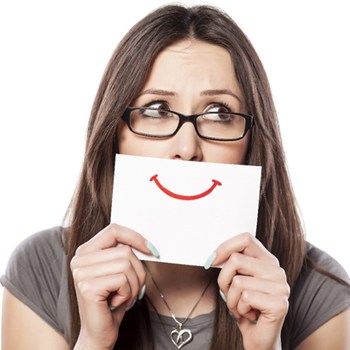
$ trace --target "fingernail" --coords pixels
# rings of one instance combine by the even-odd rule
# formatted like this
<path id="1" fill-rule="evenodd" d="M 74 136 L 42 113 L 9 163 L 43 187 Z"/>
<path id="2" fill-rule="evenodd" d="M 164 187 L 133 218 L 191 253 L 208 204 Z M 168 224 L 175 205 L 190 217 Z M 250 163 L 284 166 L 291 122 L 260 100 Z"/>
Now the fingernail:
<path id="1" fill-rule="evenodd" d="M 233 313 L 229 310 L 228 311 L 228 312 L 231 318 L 235 321 L 237 321 L 237 319 Z"/>
<path id="2" fill-rule="evenodd" d="M 146 284 L 144 284 L 140 291 L 138 295 L 138 300 L 140 300 L 144 297 L 146 289 Z"/>
<path id="3" fill-rule="evenodd" d="M 112 313 L 114 311 L 119 307 L 115 306 L 109 305 L 109 308 Z"/>
<path id="4" fill-rule="evenodd" d="M 227 302 L 226 298 L 224 294 L 220 289 L 219 292 L 219 293 L 222 299 L 225 303 Z"/>
<path id="5" fill-rule="evenodd" d="M 132 302 L 126 309 L 126 311 L 130 310 L 135 304 L 137 300 L 136 297 Z"/>
<path id="6" fill-rule="evenodd" d="M 160 256 L 160 255 L 156 247 L 149 241 L 147 241 L 146 245 L 147 247 L 151 252 L 154 257 L 159 258 Z"/>
<path id="7" fill-rule="evenodd" d="M 252 320 L 248 318 L 246 318 L 251 324 L 255 324 L 256 325 L 257 324 L 257 320 Z"/>
<path id="8" fill-rule="evenodd" d="M 214 251 L 207 259 L 204 265 L 204 267 L 207 271 L 209 269 L 216 258 L 216 254 Z"/>

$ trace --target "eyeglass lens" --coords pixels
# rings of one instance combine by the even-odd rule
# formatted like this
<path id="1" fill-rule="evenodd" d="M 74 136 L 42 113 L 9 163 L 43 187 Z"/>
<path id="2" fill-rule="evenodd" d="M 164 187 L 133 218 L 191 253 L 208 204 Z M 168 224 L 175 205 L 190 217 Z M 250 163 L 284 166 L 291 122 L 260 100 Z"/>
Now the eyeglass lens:
<path id="1" fill-rule="evenodd" d="M 130 125 L 133 131 L 138 133 L 156 137 L 169 136 L 174 134 L 178 127 L 180 122 L 180 117 L 176 114 L 169 111 L 149 109 L 136 109 L 131 111 L 130 116 Z M 233 139 L 242 137 L 245 130 L 246 121 L 244 117 L 237 114 L 229 113 L 208 113 L 198 116 L 196 119 L 196 128 L 199 135 L 203 137 L 223 139 Z"/>

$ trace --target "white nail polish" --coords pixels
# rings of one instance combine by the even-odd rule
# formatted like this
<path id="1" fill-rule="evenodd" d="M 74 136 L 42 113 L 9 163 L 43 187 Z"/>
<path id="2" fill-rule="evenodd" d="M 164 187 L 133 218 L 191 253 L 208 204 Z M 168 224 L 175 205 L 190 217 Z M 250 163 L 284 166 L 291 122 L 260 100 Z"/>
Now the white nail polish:
<path id="1" fill-rule="evenodd" d="M 146 289 L 146 284 L 144 284 L 140 291 L 138 295 L 138 300 L 140 300 L 144 297 Z"/>
<path id="2" fill-rule="evenodd" d="M 207 271 L 209 269 L 216 258 L 216 252 L 213 252 L 207 259 L 204 265 L 204 267 Z"/>
<path id="3" fill-rule="evenodd" d="M 135 304 L 137 300 L 137 298 L 135 298 L 131 304 L 131 305 L 126 308 L 126 311 L 130 310 Z"/>
<path id="4" fill-rule="evenodd" d="M 227 302 L 226 298 L 224 294 L 220 289 L 219 292 L 219 293 L 221 297 L 225 303 Z"/>

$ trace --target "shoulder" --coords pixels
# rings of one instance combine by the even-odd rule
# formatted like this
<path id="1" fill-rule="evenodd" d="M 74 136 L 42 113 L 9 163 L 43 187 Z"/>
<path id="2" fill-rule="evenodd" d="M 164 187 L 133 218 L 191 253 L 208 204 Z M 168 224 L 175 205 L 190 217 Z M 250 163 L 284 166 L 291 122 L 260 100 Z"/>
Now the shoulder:
<path id="1" fill-rule="evenodd" d="M 308 258 L 322 268 L 334 275 L 340 278 L 349 283 L 350 283 L 350 278 L 343 266 L 339 264 L 337 260 L 324 251 L 316 247 L 309 243 L 307 243 L 307 249 L 306 254 Z M 325 276 L 311 268 L 308 272 L 310 274 L 314 274 L 319 277 L 323 277 Z"/>
<path id="2" fill-rule="evenodd" d="M 314 246 L 308 243 L 306 253 L 307 258 L 297 281 L 291 291 L 290 306 L 286 321 L 286 327 L 291 338 L 292 349 L 296 346 L 308 336 L 325 323 L 343 311 L 350 307 L 350 288 L 345 284 L 350 282 L 348 274 L 345 270 L 335 259 L 325 252 Z M 337 278 L 345 282 L 341 283 Z"/>
<path id="3" fill-rule="evenodd" d="M 11 255 L 7 266 L 6 275 L 10 280 L 21 278 L 25 278 L 29 274 L 35 274 L 38 281 L 42 275 L 50 273 L 53 276 L 57 276 L 61 274 L 62 265 L 65 258 L 65 253 L 63 239 L 63 229 L 60 227 L 55 227 L 50 229 L 44 230 L 31 235 L 22 241 L 14 250 Z"/>
<path id="4" fill-rule="evenodd" d="M 10 258 L 10 263 L 21 263 L 25 262 L 26 264 L 30 261 L 35 264 L 37 262 L 41 263 L 46 260 L 52 261 L 53 259 L 57 261 L 58 259 L 62 259 L 62 255 L 64 255 L 63 228 L 61 227 L 54 227 L 49 229 L 41 231 L 31 235 L 22 241 L 16 248 L 13 252 Z M 39 259 L 40 261 L 35 261 Z"/>
<path id="5" fill-rule="evenodd" d="M 63 239 L 63 229 L 60 227 L 55 227 L 31 235 L 22 241 L 11 254 L 7 267 L 6 276 L 11 279 L 16 279 L 20 277 L 24 277 L 23 274 L 33 273 L 40 277 L 40 273 L 47 273 L 50 271 L 51 275 L 54 271 L 55 276 L 60 273 L 65 254 Z"/>
<path id="6" fill-rule="evenodd" d="M 60 333 L 67 336 L 67 315 L 68 311 L 67 288 L 67 269 L 66 256 L 64 246 L 64 229 L 61 227 L 55 227 L 31 235 L 21 242 L 13 252 L 9 260 L 5 274 L 1 278 L 1 282 L 5 288 L 9 290 L 12 294 L 40 316 Z"/>

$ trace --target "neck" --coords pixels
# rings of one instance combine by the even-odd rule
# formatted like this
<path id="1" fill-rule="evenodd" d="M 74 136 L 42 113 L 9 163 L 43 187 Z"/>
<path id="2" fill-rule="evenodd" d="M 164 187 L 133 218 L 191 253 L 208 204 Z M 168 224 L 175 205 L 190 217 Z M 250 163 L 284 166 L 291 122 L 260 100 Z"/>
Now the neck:
<path id="1" fill-rule="evenodd" d="M 176 317 L 182 317 L 186 318 L 196 303 L 200 299 L 198 304 L 193 311 L 190 318 L 203 314 L 211 312 L 215 307 L 217 290 L 216 283 L 216 270 L 212 269 L 207 271 L 201 267 L 161 263 L 147 262 L 146 265 L 149 272 L 146 283 L 147 287 L 147 296 L 151 303 L 150 308 L 154 307 L 159 314 L 170 316 L 172 312 Z M 202 294 L 209 282 L 210 284 L 204 294 Z M 163 294 L 166 304 L 162 299 L 160 293 Z M 166 303 L 170 306 L 171 311 L 167 308 Z M 154 279 L 155 283 L 151 280 Z"/>

